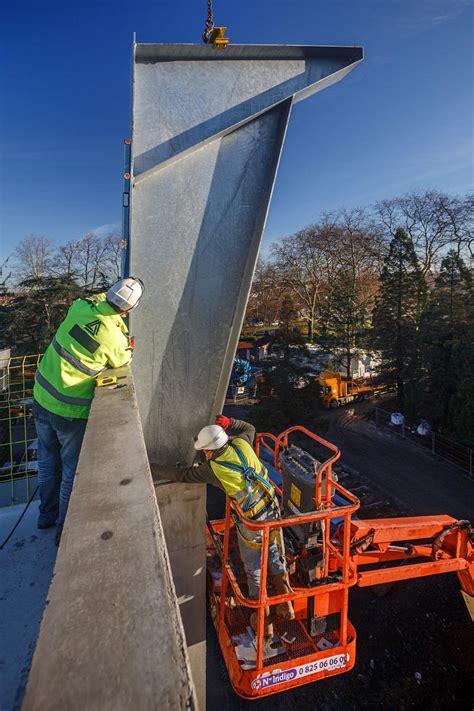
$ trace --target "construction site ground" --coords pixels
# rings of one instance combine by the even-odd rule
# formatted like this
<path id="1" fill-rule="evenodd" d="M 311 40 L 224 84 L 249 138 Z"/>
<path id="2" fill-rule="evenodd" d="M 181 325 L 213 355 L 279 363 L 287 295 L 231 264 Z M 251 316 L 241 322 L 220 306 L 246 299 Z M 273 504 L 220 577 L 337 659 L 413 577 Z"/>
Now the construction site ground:
<path id="1" fill-rule="evenodd" d="M 208 707 L 211 711 L 257 708 L 261 711 L 277 709 L 332 711 L 355 709 L 441 709 L 472 710 L 474 706 L 474 628 L 461 596 L 456 575 L 450 574 L 400 582 L 390 587 L 351 589 L 349 612 L 358 634 L 356 666 L 352 672 L 253 702 L 248 702 L 236 696 L 230 684 L 211 621 L 208 619 L 207 672 Z M 457 518 L 474 520 L 474 483 L 453 466 L 432 457 L 429 452 L 376 427 L 371 418 L 375 401 L 366 401 L 350 408 L 343 408 L 325 413 L 330 429 L 323 435 L 343 451 L 337 472 L 342 484 L 361 499 L 360 518 L 376 518 L 412 515 L 447 514 Z M 222 516 L 224 502 L 219 491 L 208 487 L 208 508 L 211 518 Z M 251 406 L 228 405 L 225 411 L 230 417 L 245 418 Z M 315 421 L 321 419 L 321 412 L 316 412 Z"/>

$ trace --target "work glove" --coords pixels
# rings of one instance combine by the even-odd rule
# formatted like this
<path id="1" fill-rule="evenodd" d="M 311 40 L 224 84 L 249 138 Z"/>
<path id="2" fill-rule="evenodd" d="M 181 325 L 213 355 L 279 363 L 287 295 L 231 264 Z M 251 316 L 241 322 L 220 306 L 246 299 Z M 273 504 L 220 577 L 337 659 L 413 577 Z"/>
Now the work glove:
<path id="1" fill-rule="evenodd" d="M 215 420 L 215 423 L 220 426 L 225 430 L 230 427 L 232 423 L 231 419 L 223 415 L 218 415 Z"/>
<path id="2" fill-rule="evenodd" d="M 129 345 L 132 350 L 135 348 L 135 339 L 133 336 L 129 338 Z"/>

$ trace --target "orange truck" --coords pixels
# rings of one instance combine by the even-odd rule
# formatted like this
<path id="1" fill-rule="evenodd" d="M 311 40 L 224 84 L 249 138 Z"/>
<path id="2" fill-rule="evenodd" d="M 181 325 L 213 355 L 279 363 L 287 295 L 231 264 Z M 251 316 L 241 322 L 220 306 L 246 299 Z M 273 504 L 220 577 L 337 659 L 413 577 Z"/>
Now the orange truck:
<path id="1" fill-rule="evenodd" d="M 340 373 L 331 371 L 323 371 L 319 377 L 319 381 L 322 393 L 322 400 L 325 407 L 332 409 L 355 401 L 359 401 L 381 392 L 386 389 L 384 385 L 369 385 L 362 382 L 353 381 L 354 379 L 341 376 Z"/>

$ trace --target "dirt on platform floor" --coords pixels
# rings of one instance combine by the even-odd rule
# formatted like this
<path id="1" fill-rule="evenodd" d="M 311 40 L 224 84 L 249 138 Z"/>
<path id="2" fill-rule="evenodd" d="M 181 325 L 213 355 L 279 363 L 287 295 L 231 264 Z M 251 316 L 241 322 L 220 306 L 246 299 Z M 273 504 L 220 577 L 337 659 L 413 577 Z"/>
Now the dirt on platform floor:
<path id="1" fill-rule="evenodd" d="M 248 702 L 238 697 L 231 687 L 212 623 L 208 621 L 207 662 L 207 708 L 211 711 L 256 709 L 260 711 L 289 710 L 342 711 L 364 709 L 382 709 L 402 711 L 410 709 L 474 711 L 474 626 L 464 605 L 456 574 L 447 574 L 397 583 L 388 589 L 354 588 L 350 591 L 349 616 L 358 633 L 356 667 L 350 672 L 257 701 Z M 391 455 L 393 446 L 401 458 L 406 447 L 406 460 L 420 472 L 420 477 L 429 475 L 430 468 L 436 468 L 436 488 L 440 485 L 443 464 L 426 459 L 418 461 L 411 445 L 397 441 L 392 444 L 364 424 L 360 433 L 365 441 L 366 469 L 363 473 L 349 465 L 347 453 L 339 470 L 341 483 L 361 499 L 360 518 L 376 518 L 426 514 L 430 501 L 429 494 L 420 501 L 413 494 L 379 479 L 379 472 L 372 477 L 371 454 L 378 466 L 381 457 Z M 350 444 L 357 435 L 357 426 L 348 429 L 344 424 L 342 435 L 335 419 L 347 417 L 342 413 L 335 414 L 330 433 Z M 470 491 L 474 502 L 474 484 L 459 477 L 459 509 L 474 508 L 466 499 L 466 491 Z M 219 491 L 209 488 L 209 512 L 212 518 L 217 517 L 223 501 Z M 450 468 L 445 468 L 450 480 L 450 501 L 457 488 Z M 441 511 L 433 510 L 432 514 L 443 513 L 458 515 L 452 510 Z M 245 417 L 244 408 L 232 416 Z M 368 406 L 362 410 L 365 421 Z"/>

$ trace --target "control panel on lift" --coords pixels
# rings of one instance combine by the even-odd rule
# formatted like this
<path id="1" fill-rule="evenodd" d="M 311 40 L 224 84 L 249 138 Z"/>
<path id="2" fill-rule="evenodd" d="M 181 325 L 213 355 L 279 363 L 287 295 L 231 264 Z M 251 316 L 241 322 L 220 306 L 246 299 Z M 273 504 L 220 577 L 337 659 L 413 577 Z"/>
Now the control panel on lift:
<path id="1" fill-rule="evenodd" d="M 305 450 L 295 445 L 290 445 L 280 453 L 280 461 L 282 481 L 282 499 L 284 516 L 291 516 L 315 511 L 315 479 L 321 463 Z M 317 521 L 284 529 L 289 547 L 294 553 L 299 554 L 305 549 L 304 558 L 299 559 L 300 572 L 310 585 L 317 576 L 316 569 L 322 566 L 323 550 L 323 525 Z M 326 496 L 326 481 L 323 477 L 322 490 L 322 497 Z"/>
<path id="2" fill-rule="evenodd" d="M 321 463 L 305 450 L 295 445 L 290 445 L 280 453 L 280 461 L 282 478 L 284 512 L 287 516 L 314 511 L 315 506 L 315 478 Z M 322 497 L 326 497 L 326 481 L 323 477 L 322 488 Z M 333 478 L 337 479 L 333 473 Z"/>

